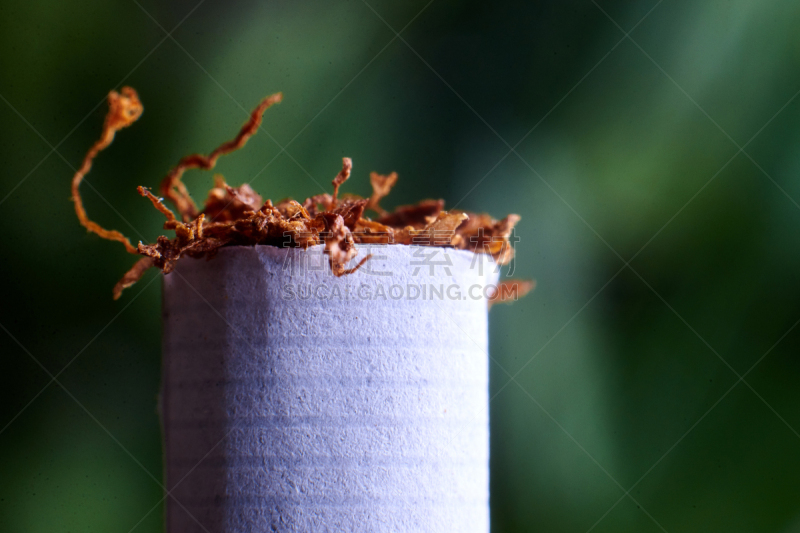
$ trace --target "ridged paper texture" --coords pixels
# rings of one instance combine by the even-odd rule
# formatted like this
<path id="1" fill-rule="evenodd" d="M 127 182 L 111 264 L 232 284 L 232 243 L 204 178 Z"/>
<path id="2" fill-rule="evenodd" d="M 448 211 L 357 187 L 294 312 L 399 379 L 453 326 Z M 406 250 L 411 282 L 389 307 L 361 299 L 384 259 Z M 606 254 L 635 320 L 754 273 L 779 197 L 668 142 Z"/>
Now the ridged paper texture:
<path id="1" fill-rule="evenodd" d="M 185 259 L 164 280 L 164 378 L 162 400 L 166 447 L 168 533 L 367 531 L 394 532 L 485 532 L 489 531 L 488 472 L 489 457 L 487 302 L 479 293 L 496 279 L 494 265 L 470 252 L 436 249 L 442 255 L 436 261 L 408 246 L 376 246 L 366 269 L 340 278 L 332 277 L 319 247 L 305 250 L 260 246 L 223 248 L 211 261 Z"/>

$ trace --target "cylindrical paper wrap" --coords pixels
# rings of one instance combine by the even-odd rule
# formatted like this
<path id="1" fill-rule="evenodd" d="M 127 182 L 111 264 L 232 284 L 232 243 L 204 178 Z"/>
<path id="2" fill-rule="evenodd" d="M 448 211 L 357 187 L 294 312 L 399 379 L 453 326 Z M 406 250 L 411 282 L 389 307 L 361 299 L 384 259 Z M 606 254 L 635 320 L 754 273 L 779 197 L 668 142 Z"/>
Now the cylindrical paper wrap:
<path id="1" fill-rule="evenodd" d="M 333 278 L 320 246 L 304 250 L 264 246 L 223 248 L 211 260 L 184 258 L 164 280 L 164 368 L 162 402 L 166 452 L 167 533 L 375 531 L 379 532 L 487 532 L 489 528 L 489 463 L 487 302 L 483 295 L 496 279 L 495 265 L 483 255 L 443 248 L 386 245 L 370 247 L 373 257 L 358 273 Z"/>

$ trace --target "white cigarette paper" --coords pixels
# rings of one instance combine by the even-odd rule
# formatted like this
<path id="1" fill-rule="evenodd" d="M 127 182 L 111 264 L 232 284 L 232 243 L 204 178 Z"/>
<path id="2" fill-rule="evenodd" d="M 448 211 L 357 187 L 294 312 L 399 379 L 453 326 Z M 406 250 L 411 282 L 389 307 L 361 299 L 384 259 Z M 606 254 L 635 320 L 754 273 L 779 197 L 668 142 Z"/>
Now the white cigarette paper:
<path id="1" fill-rule="evenodd" d="M 360 246 L 358 259 L 370 250 L 374 257 L 358 272 L 338 278 L 332 275 L 321 246 L 304 250 L 260 246 L 223 248 L 211 260 L 184 258 L 164 280 L 164 366 L 162 408 L 166 450 L 167 526 L 168 533 L 311 532 L 335 531 L 485 533 L 489 531 L 489 465 L 487 301 L 483 294 L 497 281 L 496 267 L 488 257 L 451 249 L 394 245 Z"/>

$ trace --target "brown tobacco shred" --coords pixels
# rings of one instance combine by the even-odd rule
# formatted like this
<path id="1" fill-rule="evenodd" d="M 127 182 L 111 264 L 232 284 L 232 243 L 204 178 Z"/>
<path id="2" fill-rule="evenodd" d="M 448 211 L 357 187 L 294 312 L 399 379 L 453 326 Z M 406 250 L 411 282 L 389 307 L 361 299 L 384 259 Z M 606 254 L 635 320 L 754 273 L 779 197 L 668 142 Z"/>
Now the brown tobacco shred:
<path id="1" fill-rule="evenodd" d="M 524 280 L 510 279 L 499 283 L 495 291 L 489 299 L 489 307 L 495 304 L 502 303 L 510 303 L 523 297 L 535 288 L 536 282 L 532 280 Z"/>
<path id="2" fill-rule="evenodd" d="M 396 184 L 398 177 L 397 173 L 393 172 L 388 175 L 382 175 L 375 172 L 370 172 L 370 182 L 373 189 L 373 193 L 369 199 L 367 206 L 367 208 L 381 215 L 385 215 L 387 211 L 379 206 L 379 201 L 384 197 L 388 195 L 392 187 Z"/>
<path id="3" fill-rule="evenodd" d="M 116 301 L 121 295 L 123 290 L 131 286 L 137 282 L 149 268 L 153 266 L 153 260 L 149 257 L 141 257 L 133 266 L 113 288 L 113 297 Z"/>
<path id="4" fill-rule="evenodd" d="M 130 253 L 137 253 L 136 249 L 124 235 L 114 230 L 107 230 L 89 219 L 84 208 L 79 189 L 80 183 L 91 168 L 93 160 L 99 153 L 110 145 L 117 131 L 129 126 L 139 118 L 144 110 L 135 90 L 129 87 L 123 87 L 119 93 L 112 90 L 108 96 L 109 109 L 106 115 L 100 139 L 94 143 L 85 156 L 80 168 L 75 174 L 72 181 L 72 198 L 75 205 L 75 210 L 80 223 L 89 231 L 95 233 L 105 239 L 121 242 Z"/>
<path id="5" fill-rule="evenodd" d="M 136 190 L 166 217 L 164 229 L 175 231 L 175 237 L 160 236 L 153 245 L 140 243 L 136 248 L 121 233 L 104 229 L 88 219 L 77 189 L 96 155 L 110 144 L 116 131 L 133 123 L 142 114 L 142 106 L 134 90 L 127 87 L 109 94 L 109 108 L 101 137 L 89 150 L 80 169 L 73 178 L 72 189 L 78 219 L 87 229 L 106 239 L 122 242 L 128 251 L 142 256 L 116 285 L 113 292 L 115 300 L 152 266 L 169 274 L 182 256 L 211 258 L 221 247 L 237 245 L 267 245 L 303 248 L 323 244 L 332 272 L 337 276 L 348 275 L 358 270 L 371 256 L 364 257 L 352 268 L 346 266 L 358 255 L 357 244 L 395 244 L 451 247 L 490 255 L 501 265 L 510 262 L 514 253 L 509 238 L 520 217 L 511 214 L 499 222 L 488 215 L 444 210 L 444 200 L 425 200 L 415 205 L 399 207 L 390 213 L 378 205 L 397 182 L 397 173 L 382 175 L 372 172 L 369 178 L 374 192 L 368 199 L 346 194 L 339 198 L 339 189 L 351 175 L 352 161 L 344 157 L 341 170 L 332 181 L 333 194 L 321 194 L 306 199 L 302 204 L 289 198 L 274 205 L 270 199 L 265 201 L 247 183 L 235 188 L 230 186 L 218 175 L 200 212 L 181 179 L 186 170 L 194 168 L 211 170 L 219 157 L 241 148 L 259 130 L 263 114 L 270 106 L 281 101 L 281 93 L 264 98 L 234 138 L 222 144 L 208 155 L 194 154 L 182 158 L 163 180 L 159 191 L 176 206 L 177 215 L 165 205 L 163 200 L 141 186 Z M 501 284 L 490 303 L 513 300 L 533 289 L 533 282 L 515 281 Z M 374 220 L 364 215 L 367 210 L 379 217 Z M 513 293 L 507 286 L 514 282 Z"/>
<path id="6" fill-rule="evenodd" d="M 255 108 L 250 117 L 234 139 L 224 143 L 217 148 L 208 156 L 200 154 L 192 154 L 181 159 L 177 166 L 172 169 L 162 182 L 160 192 L 174 203 L 184 223 L 197 216 L 197 206 L 189 194 L 187 189 L 181 178 L 186 169 L 197 168 L 209 170 L 215 166 L 218 158 L 243 147 L 252 135 L 256 133 L 260 127 L 263 114 L 269 107 L 282 100 L 282 93 L 277 93 L 263 99 L 259 105 Z"/>
<path id="7" fill-rule="evenodd" d="M 330 208 L 335 208 L 336 206 L 339 188 L 349 178 L 352 167 L 352 159 L 345 157 L 343 160 L 343 168 L 332 181 L 333 189 L 333 195 L 330 204 Z"/>

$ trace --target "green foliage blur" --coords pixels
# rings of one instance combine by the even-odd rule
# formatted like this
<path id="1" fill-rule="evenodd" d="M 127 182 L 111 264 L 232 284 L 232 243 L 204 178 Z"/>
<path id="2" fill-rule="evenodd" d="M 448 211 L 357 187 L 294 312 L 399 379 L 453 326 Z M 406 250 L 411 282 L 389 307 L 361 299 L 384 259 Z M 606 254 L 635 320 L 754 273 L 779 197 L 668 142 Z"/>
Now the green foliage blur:
<path id="1" fill-rule="evenodd" d="M 262 96 L 283 90 L 285 101 L 267 112 L 263 130 L 240 153 L 221 160 L 217 168 L 233 185 L 248 181 L 267 198 L 304 197 L 326 190 L 344 155 L 354 158 L 354 174 L 343 190 L 367 195 L 369 171 L 398 172 L 401 181 L 383 205 L 392 206 L 427 197 L 446 198 L 450 207 L 522 216 L 513 275 L 539 281 L 531 297 L 491 311 L 492 525 L 495 532 L 800 531 L 800 361 L 800 180 L 800 3 L 791 0 L 454 2 L 449 0 L 256 2 L 117 0 L 3 2 L 0 6 L 0 161 L 1 288 L 0 297 L 0 531 L 163 531 L 161 434 L 155 406 L 160 377 L 160 282 L 155 272 L 113 302 L 110 289 L 134 259 L 119 246 L 87 234 L 76 222 L 68 188 L 71 176 L 100 130 L 108 90 L 130 84 L 140 91 L 145 115 L 101 155 L 82 190 L 90 217 L 137 240 L 152 241 L 160 232 L 161 218 L 134 188 L 153 185 L 186 152 L 208 151 L 233 134 Z M 211 184 L 211 174 L 194 171 L 185 180 L 200 198 Z"/>

